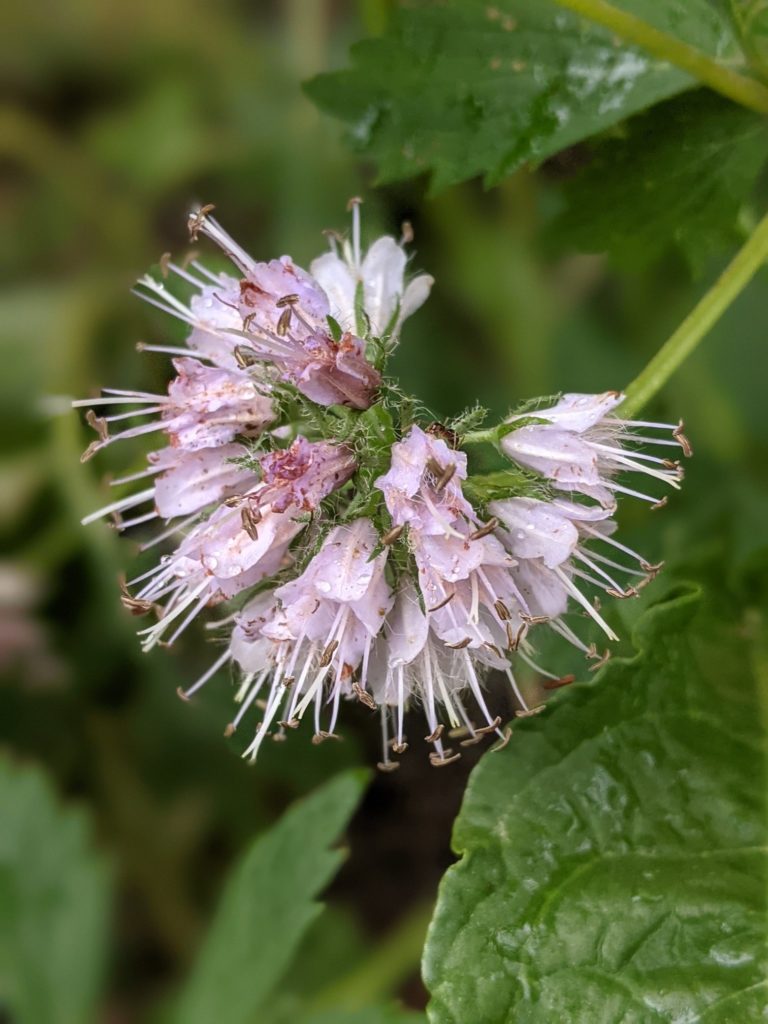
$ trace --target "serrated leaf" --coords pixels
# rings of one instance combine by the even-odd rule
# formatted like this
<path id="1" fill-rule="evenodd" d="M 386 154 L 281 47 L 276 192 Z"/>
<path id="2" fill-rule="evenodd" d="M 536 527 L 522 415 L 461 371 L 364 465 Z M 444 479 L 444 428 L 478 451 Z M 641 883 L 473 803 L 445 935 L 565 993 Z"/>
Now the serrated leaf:
<path id="1" fill-rule="evenodd" d="M 539 161 L 616 123 L 623 118 L 694 85 L 690 76 L 638 49 L 628 45 L 598 25 L 584 21 L 549 0 L 501 0 L 493 5 L 481 0 L 448 0 L 439 4 L 422 2 L 397 13 L 388 32 L 381 38 L 365 41 L 352 48 L 352 69 L 319 76 L 306 85 L 310 96 L 324 109 L 351 124 L 351 143 L 378 161 L 380 180 L 391 181 L 430 171 L 435 189 L 481 173 L 492 184 L 527 161 Z M 707 0 L 668 0 L 662 4 L 648 0 L 626 0 L 621 6 L 721 59 L 742 62 L 729 20 Z"/>
<path id="2" fill-rule="evenodd" d="M 550 1024 L 553 1020 L 579 1024 L 634 1024 L 754 1021 L 768 1011 L 766 983 L 766 753 L 753 655 L 764 673 L 767 648 L 752 644 L 759 621 L 754 610 L 739 622 L 690 591 L 650 609 L 639 621 L 633 637 L 640 654 L 608 665 L 596 680 L 563 693 L 543 716 L 519 726 L 506 750 L 486 756 L 475 771 L 455 830 L 454 845 L 463 858 L 444 878 L 425 954 L 425 978 L 432 995 L 428 1018 L 435 1024 Z"/>
<path id="3" fill-rule="evenodd" d="M 17 767 L 4 760 L 0 761 L 0 963 L 0 1005 L 8 1009 L 19 1024 L 83 1024 L 92 1020 L 104 973 L 109 896 L 108 872 L 103 859 L 93 851 L 90 824 L 80 811 L 61 810 L 43 774 L 35 769 Z"/>
<path id="4" fill-rule="evenodd" d="M 334 779 L 307 798 L 292 806 L 272 829 L 256 840 L 229 880 L 194 973 L 182 997 L 177 1017 L 178 1024 L 253 1024 L 258 1011 L 282 977 L 303 936 L 323 907 L 314 899 L 332 877 L 344 856 L 342 850 L 330 848 L 354 811 L 364 788 L 365 774 L 351 771 Z"/>
<path id="5" fill-rule="evenodd" d="M 558 242 L 590 252 L 610 251 L 621 263 L 643 266 L 674 244 L 680 247 L 694 270 L 699 270 L 706 258 L 738 239 L 737 219 L 768 156 L 768 129 L 763 118 L 711 93 L 702 92 L 678 97 L 630 120 L 621 137 L 607 138 L 593 144 L 588 167 L 564 187 L 568 207 L 552 226 L 551 234 Z"/>

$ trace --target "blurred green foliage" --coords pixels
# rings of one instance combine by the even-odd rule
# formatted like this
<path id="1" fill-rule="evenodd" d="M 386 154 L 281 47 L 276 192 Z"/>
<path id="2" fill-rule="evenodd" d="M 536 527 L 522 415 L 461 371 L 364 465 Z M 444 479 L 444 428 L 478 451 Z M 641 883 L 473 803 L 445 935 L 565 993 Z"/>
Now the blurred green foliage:
<path id="1" fill-rule="evenodd" d="M 660 211 L 648 258 L 632 262 L 578 252 L 552 232 L 586 157 L 576 146 L 533 171 L 523 167 L 487 193 L 476 179 L 429 197 L 424 177 L 373 190 L 374 167 L 349 155 L 337 124 L 319 113 L 301 90 L 302 81 L 344 62 L 348 43 L 387 26 L 390 6 L 385 0 L 246 2 L 49 0 L 43 5 L 17 5 L 6 17 L 0 45 L 7 99 L 0 112 L 4 175 L 0 202 L 4 219 L 0 415 L 0 527 L 6 552 L 0 565 L 0 719 L 3 744 L 17 759 L 41 765 L 61 797 L 88 807 L 100 846 L 113 859 L 116 890 L 107 991 L 100 1010 L 103 1020 L 137 1021 L 167 1001 L 187 974 L 228 870 L 248 844 L 289 802 L 344 767 L 370 760 L 377 741 L 363 708 L 355 711 L 343 744 L 313 747 L 306 735 L 266 750 L 254 771 L 220 735 L 230 717 L 231 688 L 225 677 L 189 706 L 178 703 L 175 688 L 197 676 L 210 658 L 202 631 L 174 650 L 142 656 L 118 596 L 117 577 L 133 561 L 134 545 L 99 524 L 83 530 L 78 519 L 107 500 L 101 474 L 130 468 L 140 449 L 105 454 L 96 467 L 78 462 L 89 433 L 66 403 L 101 387 L 162 387 L 165 359 L 133 350 L 137 339 L 174 339 L 174 327 L 129 294 L 132 281 L 167 250 L 187 250 L 186 213 L 193 201 L 214 202 L 221 219 L 258 258 L 288 252 L 303 263 L 323 249 L 322 228 L 344 228 L 346 199 L 363 194 L 366 232 L 397 231 L 403 219 L 415 225 L 415 263 L 438 280 L 429 304 L 408 324 L 394 370 L 440 417 L 455 414 L 476 399 L 499 414 L 529 395 L 624 387 L 716 276 L 726 252 L 695 260 L 695 278 L 670 229 L 670 211 Z M 768 419 L 765 415 L 767 274 L 762 272 L 667 389 L 658 409 L 665 418 L 684 415 L 696 450 L 684 491 L 663 514 L 626 509 L 624 526 L 652 559 L 681 560 L 716 545 L 725 574 L 766 544 Z M 424 907 L 451 858 L 448 838 L 467 772 L 433 773 L 414 750 L 399 774 L 377 780 L 350 832 L 351 856 L 332 892 L 333 907 L 299 961 L 318 992 L 347 971 L 364 970 L 366 957 L 383 942 L 381 1001 L 397 990 L 416 1009 L 424 1004 L 416 976 Z M 746 225 L 754 214 L 748 201 L 736 212 Z M 350 996 L 349 1021 L 363 1006 Z M 361 1020 L 391 1019 L 385 1009 Z M 337 942 L 343 958 L 326 955 Z"/>

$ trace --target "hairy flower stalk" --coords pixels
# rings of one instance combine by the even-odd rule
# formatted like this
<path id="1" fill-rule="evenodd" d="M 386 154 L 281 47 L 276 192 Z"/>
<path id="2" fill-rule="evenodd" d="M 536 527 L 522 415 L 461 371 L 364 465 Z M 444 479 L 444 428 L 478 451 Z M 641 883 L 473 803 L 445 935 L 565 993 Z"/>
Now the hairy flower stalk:
<path id="1" fill-rule="evenodd" d="M 255 260 L 202 208 L 190 216 L 190 234 L 211 239 L 232 263 L 228 273 L 163 257 L 160 276 L 141 279 L 137 293 L 190 328 L 183 346 L 142 346 L 171 355 L 174 374 L 165 394 L 109 388 L 98 398 L 79 401 L 97 434 L 84 459 L 122 439 L 153 437 L 144 467 L 111 481 L 121 495 L 83 521 L 107 517 L 122 531 L 160 520 L 160 531 L 142 539 L 142 551 L 160 546 L 166 553 L 123 588 L 123 602 L 132 613 L 153 619 L 140 632 L 144 649 L 171 644 L 205 611 L 225 609 L 209 624 L 222 637 L 219 655 L 181 696 L 190 698 L 225 666 L 237 677 L 236 712 L 225 732 L 231 736 L 250 715 L 254 732 L 244 754 L 253 759 L 266 739 L 283 740 L 309 716 L 315 743 L 336 736 L 343 701 L 355 700 L 380 715 L 383 770 L 392 770 L 408 745 L 406 711 L 420 705 L 425 719 L 423 733 L 433 765 L 451 764 L 465 746 L 488 736 L 509 740 L 487 684 L 490 672 L 507 679 L 518 716 L 533 713 L 516 678 L 521 665 L 555 687 L 566 682 L 536 661 L 536 628 L 545 625 L 599 665 L 605 660 L 592 635 L 618 639 L 599 600 L 634 597 L 661 570 L 615 538 L 617 499 L 628 494 L 660 507 L 659 484 L 679 488 L 683 473 L 667 449 L 692 454 L 681 425 L 622 420 L 614 416 L 621 394 L 573 395 L 535 404 L 488 429 L 470 431 L 483 417 L 475 408 L 448 426 L 412 413 L 419 406 L 385 378 L 386 360 L 397 345 L 404 320 L 426 300 L 433 281 L 426 273 L 409 277 L 405 241 L 383 236 L 362 250 L 359 200 L 353 200 L 351 238 L 330 234 L 330 250 L 303 269 L 287 256 L 265 262 Z M 517 467 L 501 474 L 473 475 L 463 445 L 489 440 Z"/>

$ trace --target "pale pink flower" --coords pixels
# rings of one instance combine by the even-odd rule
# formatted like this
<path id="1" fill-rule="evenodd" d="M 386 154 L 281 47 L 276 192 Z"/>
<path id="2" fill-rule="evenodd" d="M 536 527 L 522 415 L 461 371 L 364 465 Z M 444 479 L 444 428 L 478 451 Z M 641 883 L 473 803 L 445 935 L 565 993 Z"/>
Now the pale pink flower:
<path id="1" fill-rule="evenodd" d="M 253 672 L 263 654 L 274 667 L 263 719 L 246 754 L 254 757 L 278 716 L 282 726 L 294 727 L 312 705 L 317 740 L 334 734 L 341 697 L 353 695 L 353 677 L 358 667 L 369 658 L 371 647 L 394 600 L 384 574 L 386 551 L 373 557 L 379 538 L 368 518 L 331 529 L 320 550 L 299 577 L 274 591 L 274 606 L 266 611 L 261 604 L 255 617 L 251 608 L 237 618 L 240 633 L 232 654 L 246 671 Z M 328 728 L 322 729 L 322 710 L 326 700 L 331 706 Z M 257 644 L 256 654 L 243 640 L 247 637 L 249 642 Z M 272 644 L 264 647 L 264 637 Z"/>
<path id="2" fill-rule="evenodd" d="M 336 236 L 329 235 L 331 251 L 315 259 L 310 266 L 310 272 L 323 288 L 330 302 L 330 312 L 342 327 L 351 331 L 364 330 L 364 325 L 358 325 L 356 313 L 358 297 L 371 334 L 376 337 L 397 336 L 405 319 L 413 313 L 427 300 L 434 279 L 428 274 L 418 275 L 406 283 L 405 279 L 407 258 L 403 245 L 390 236 L 383 236 L 377 239 L 363 256 L 361 249 L 359 201 L 352 201 L 352 240 L 343 240 L 340 253 Z"/>
<path id="3" fill-rule="evenodd" d="M 682 433 L 682 423 L 677 425 L 639 421 L 624 421 L 610 414 L 624 400 L 620 392 L 607 392 L 599 395 L 565 394 L 555 405 L 510 418 L 509 425 L 532 418 L 547 422 L 524 425 L 504 435 L 499 445 L 507 457 L 547 478 L 560 490 L 585 494 L 607 508 L 615 506 L 617 493 L 625 493 L 647 500 L 654 506 L 662 503 L 655 497 L 617 483 L 615 477 L 624 472 L 636 472 L 678 488 L 684 471 L 678 462 L 644 453 L 636 448 L 640 444 L 679 447 L 688 455 L 691 449 Z M 640 435 L 635 428 L 672 432 L 672 438 Z"/>

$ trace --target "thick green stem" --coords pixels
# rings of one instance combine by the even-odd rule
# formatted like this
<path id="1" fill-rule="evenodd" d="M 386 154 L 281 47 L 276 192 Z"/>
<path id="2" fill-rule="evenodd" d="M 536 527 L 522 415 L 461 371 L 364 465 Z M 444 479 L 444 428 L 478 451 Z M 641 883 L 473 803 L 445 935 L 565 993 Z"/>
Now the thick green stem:
<path id="1" fill-rule="evenodd" d="M 607 28 L 622 38 L 686 72 L 699 81 L 732 100 L 761 114 L 768 114 L 768 88 L 758 81 L 741 74 L 718 62 L 705 53 L 647 23 L 634 15 L 620 9 L 605 0 L 554 0 L 561 6 Z"/>
<path id="2" fill-rule="evenodd" d="M 485 443 L 494 444 L 498 443 L 500 433 L 500 429 L 503 424 L 499 424 L 491 428 L 475 430 L 467 432 L 461 435 L 461 445 L 483 444 Z"/>
<path id="3" fill-rule="evenodd" d="M 622 416 L 629 418 L 655 396 L 675 371 L 694 350 L 700 342 L 768 258 L 768 213 L 760 222 L 754 232 L 720 277 L 626 390 L 626 397 L 619 410 Z"/>

